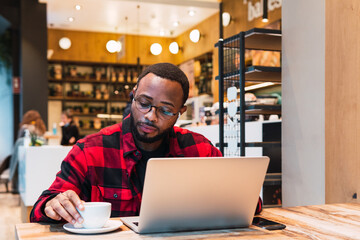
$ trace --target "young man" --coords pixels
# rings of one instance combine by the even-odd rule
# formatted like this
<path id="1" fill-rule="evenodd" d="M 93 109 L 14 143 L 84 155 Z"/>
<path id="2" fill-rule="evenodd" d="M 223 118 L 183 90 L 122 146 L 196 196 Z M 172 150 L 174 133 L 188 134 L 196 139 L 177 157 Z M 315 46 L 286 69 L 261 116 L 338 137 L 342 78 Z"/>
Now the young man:
<path id="1" fill-rule="evenodd" d="M 55 180 L 48 190 L 44 191 L 36 203 L 30 215 L 30 221 L 54 222 L 64 220 L 73 223 L 81 223 L 82 219 L 76 209 L 83 210 L 82 201 L 104 201 L 112 203 L 112 217 L 139 215 L 140 205 L 147 161 L 152 157 L 194 157 L 221 156 L 220 151 L 216 148 L 203 136 L 174 126 L 178 117 L 186 111 L 184 104 L 188 98 L 189 84 L 186 76 L 177 66 L 167 63 L 160 63 L 150 66 L 139 76 L 131 107 L 131 114 L 120 123 L 103 129 L 98 133 L 90 135 L 78 141 L 64 160 Z"/>

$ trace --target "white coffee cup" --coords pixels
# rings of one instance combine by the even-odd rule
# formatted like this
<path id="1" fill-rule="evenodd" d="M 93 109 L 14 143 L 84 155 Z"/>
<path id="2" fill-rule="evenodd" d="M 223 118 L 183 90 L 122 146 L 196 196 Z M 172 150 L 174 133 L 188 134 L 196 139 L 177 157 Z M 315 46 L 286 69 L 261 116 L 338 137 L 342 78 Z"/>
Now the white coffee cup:
<path id="1" fill-rule="evenodd" d="M 111 203 L 105 202 L 85 202 L 83 203 L 84 207 L 84 209 L 85 210 L 81 211 L 77 209 L 83 219 L 82 227 L 89 229 L 100 228 L 102 228 L 106 223 L 109 219 L 111 214 Z"/>

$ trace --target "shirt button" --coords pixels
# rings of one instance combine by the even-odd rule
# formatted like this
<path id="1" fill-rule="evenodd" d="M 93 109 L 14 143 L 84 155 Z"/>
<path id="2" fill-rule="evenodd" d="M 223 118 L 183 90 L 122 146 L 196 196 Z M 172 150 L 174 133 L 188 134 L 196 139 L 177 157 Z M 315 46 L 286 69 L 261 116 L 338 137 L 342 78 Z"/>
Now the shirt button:
<path id="1" fill-rule="evenodd" d="M 113 198 L 117 198 L 119 196 L 115 193 L 113 196 L 115 197 Z"/>

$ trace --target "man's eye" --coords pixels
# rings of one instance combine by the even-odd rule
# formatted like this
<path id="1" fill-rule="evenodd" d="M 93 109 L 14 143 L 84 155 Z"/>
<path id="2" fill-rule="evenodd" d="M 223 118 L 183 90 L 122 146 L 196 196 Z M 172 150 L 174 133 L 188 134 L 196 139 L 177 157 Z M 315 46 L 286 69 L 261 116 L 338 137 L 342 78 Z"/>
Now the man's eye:
<path id="1" fill-rule="evenodd" d="M 174 115 L 171 110 L 170 110 L 166 108 L 161 108 L 159 109 L 161 113 L 169 116 L 173 116 Z"/>
<path id="2" fill-rule="evenodd" d="M 149 108 L 150 104 L 148 103 L 139 101 L 140 106 L 143 108 Z"/>

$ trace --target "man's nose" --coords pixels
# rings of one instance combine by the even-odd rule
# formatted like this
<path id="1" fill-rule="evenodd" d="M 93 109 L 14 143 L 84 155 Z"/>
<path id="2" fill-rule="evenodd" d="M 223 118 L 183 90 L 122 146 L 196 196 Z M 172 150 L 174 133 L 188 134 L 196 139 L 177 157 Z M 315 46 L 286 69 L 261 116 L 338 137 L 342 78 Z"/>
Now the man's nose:
<path id="1" fill-rule="evenodd" d="M 156 114 L 157 108 L 155 106 L 151 106 L 150 110 L 149 111 L 145 116 L 148 120 L 152 122 L 156 122 L 158 118 L 157 117 L 157 112 Z"/>

